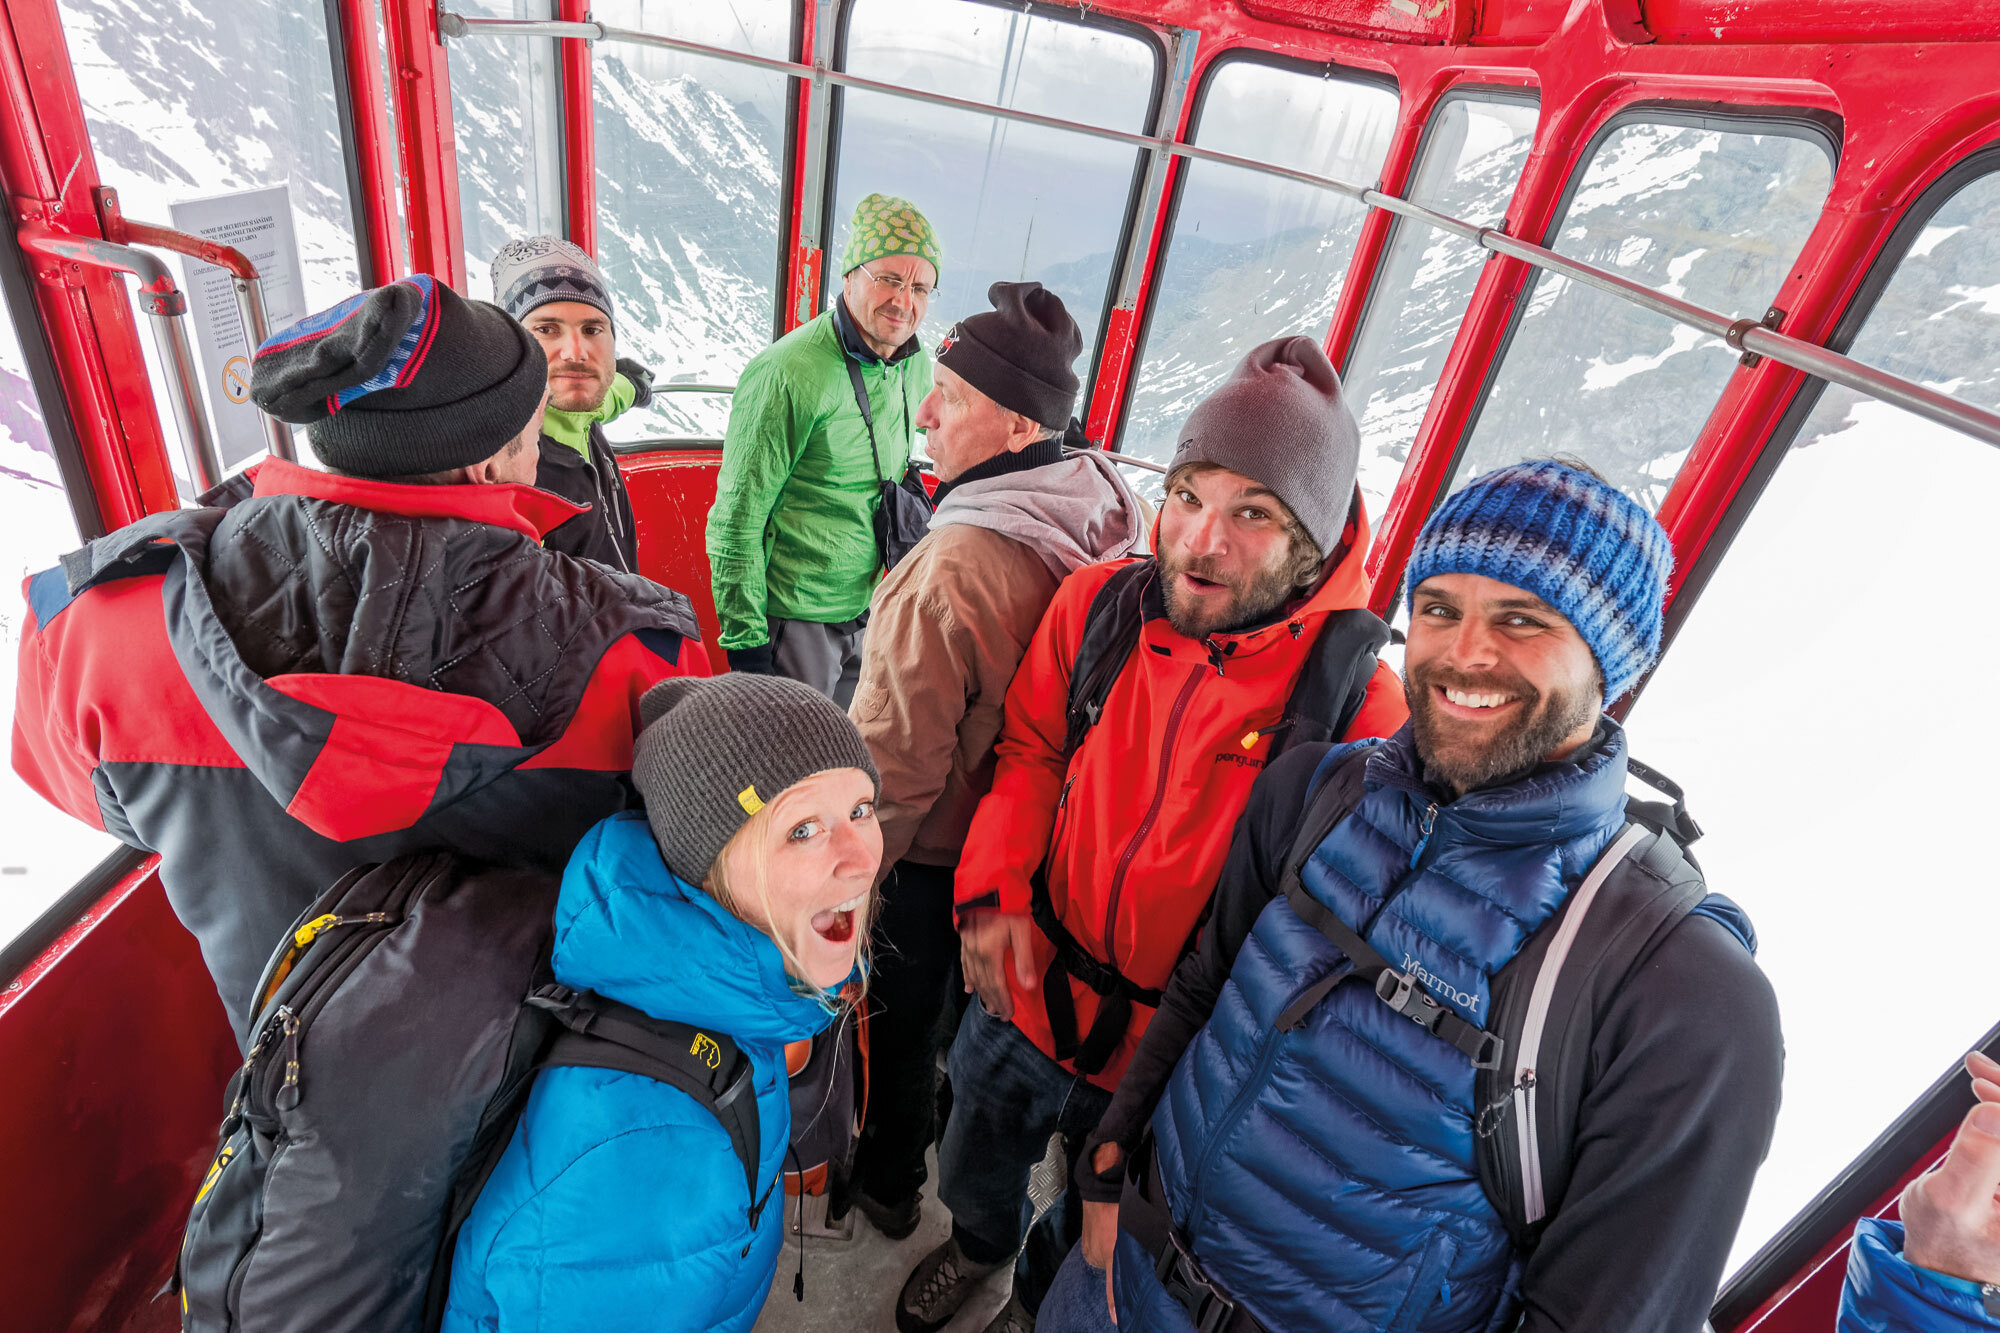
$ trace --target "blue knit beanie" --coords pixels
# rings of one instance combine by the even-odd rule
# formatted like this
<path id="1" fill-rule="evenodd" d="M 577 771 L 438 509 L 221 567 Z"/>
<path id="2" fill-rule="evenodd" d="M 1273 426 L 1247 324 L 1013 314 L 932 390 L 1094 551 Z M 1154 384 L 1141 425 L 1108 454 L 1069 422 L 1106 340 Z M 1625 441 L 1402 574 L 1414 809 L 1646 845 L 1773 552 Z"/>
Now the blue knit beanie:
<path id="1" fill-rule="evenodd" d="M 1431 576 L 1456 573 L 1478 574 L 1531 592 L 1562 613 L 1589 646 L 1604 678 L 1606 706 L 1623 696 L 1656 659 L 1661 644 L 1663 603 L 1674 559 L 1668 534 L 1644 508 L 1621 491 L 1587 473 L 1552 460 L 1524 462 L 1484 474 L 1442 502 L 1419 535 L 1407 569 L 1406 597 L 1413 605 L 1415 589 Z"/>

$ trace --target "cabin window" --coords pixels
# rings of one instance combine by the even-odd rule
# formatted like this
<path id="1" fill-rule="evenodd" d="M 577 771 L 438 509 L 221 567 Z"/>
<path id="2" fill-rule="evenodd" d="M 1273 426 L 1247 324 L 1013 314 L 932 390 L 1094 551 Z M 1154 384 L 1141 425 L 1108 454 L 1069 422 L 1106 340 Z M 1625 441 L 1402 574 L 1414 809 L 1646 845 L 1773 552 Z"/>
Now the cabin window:
<path id="1" fill-rule="evenodd" d="M 784 75 L 711 58 L 607 40 L 593 47 L 593 104 L 596 152 L 597 256 L 615 297 L 619 353 L 636 358 L 656 374 L 653 407 L 624 414 L 606 429 L 615 443 L 664 438 L 720 439 L 727 424 L 731 388 L 748 360 L 770 343 L 784 280 L 785 148 L 790 82 Z M 784 0 L 735 0 L 730 5 L 692 6 L 681 0 L 599 0 L 592 16 L 611 27 L 663 33 L 735 51 L 782 60 L 792 55 L 792 6 Z"/>
<path id="2" fill-rule="evenodd" d="M 823 274 L 829 301 L 838 292 L 849 221 L 858 200 L 875 191 L 907 198 L 925 214 L 938 233 L 944 261 L 921 337 L 927 348 L 959 318 L 990 308 L 987 289 L 994 281 L 1038 281 L 1061 298 L 1083 333 L 1086 355 L 1096 345 L 1142 162 L 1140 150 L 1106 140 L 862 90 L 839 90 L 838 157 Z M 1155 44 L 1124 25 L 1066 20 L 1038 11 L 957 0 L 856 0 L 846 22 L 844 68 L 851 73 L 917 90 L 954 96 L 1131 133 L 1146 132 L 1160 85 L 1160 57 Z M 1090 363 L 1081 358 L 1075 369 L 1084 378 Z"/>
<path id="3" fill-rule="evenodd" d="M 1141 364 L 1120 437 L 1120 450 L 1163 463 L 1172 455 L 1176 432 L 1194 406 L 1216 388 L 1249 350 L 1284 334 L 1325 338 L 1367 210 L 1332 190 L 1252 170 L 1199 160 L 1183 161 L 1173 224 L 1146 320 Z M 1396 123 L 1399 103 L 1392 87 L 1340 71 L 1242 57 L 1220 60 L 1203 83 L 1192 139 L 1202 147 L 1366 186 L 1377 181 Z"/>
<path id="4" fill-rule="evenodd" d="M 1645 120 L 1618 123 L 1599 139 L 1553 233 L 1551 249 L 1732 317 L 1762 317 L 1817 220 L 1832 181 L 1832 143 L 1814 130 L 1648 111 Z M 1653 510 L 1658 508 L 1739 359 L 1722 341 L 1571 279 L 1538 270 L 1520 301 L 1521 315 L 1455 470 L 1455 487 L 1490 469 L 1525 458 L 1560 454 L 1580 458 Z"/>
<path id="5" fill-rule="evenodd" d="M 489 297 L 492 259 L 509 240 L 536 234 L 566 235 L 560 90 L 555 39 L 504 36 L 453 41 L 448 48 L 454 143 L 458 173 L 463 249 L 468 292 Z M 470 18 L 551 20 L 552 0 L 465 0 L 450 7 Z"/>
<path id="6" fill-rule="evenodd" d="M 1781 1002 L 1786 1046 L 1785 1094 L 1772 1150 L 1755 1184 L 1731 1268 L 1748 1258 L 1980 1038 L 1992 1021 L 1992 941 L 2000 938 L 2000 912 L 1982 814 L 2000 801 L 2000 719 L 1982 702 L 1984 668 L 2000 651 L 2000 626 L 1990 608 L 1991 498 L 2000 488 L 2000 450 L 1838 386 L 1827 386 L 1777 466 L 1631 715 L 1633 751 L 1682 783 L 1707 834 L 1696 847 L 1711 887 L 1743 904 L 1758 928 L 1760 961 Z M 2000 173 L 1973 179 L 1904 231 L 1907 249 L 1850 347 L 1855 358 L 1995 410 L 2000 396 Z"/>
<path id="7" fill-rule="evenodd" d="M 29 374 L 11 311 L 0 323 L 0 468 L 0 587 L 6 594 L 0 605 L 0 720 L 13 718 L 21 638 L 27 609 L 18 594 L 24 577 L 47 569 L 82 543 L 36 390 Z M 0 946 L 10 942 L 119 843 L 112 837 L 55 811 L 6 764 L 0 764 L 0 829 L 9 831 L 0 841 Z"/>
<path id="8" fill-rule="evenodd" d="M 1362 438 L 1359 480 L 1371 516 L 1379 522 L 1400 475 L 1489 252 L 1464 239 L 1414 222 L 1398 220 L 1344 377 L 1347 399 L 1358 417 Z M 1530 94 L 1471 91 L 1446 98 L 1430 118 L 1418 164 L 1405 195 L 1414 202 L 1480 227 L 1502 224 L 1533 141 L 1539 110 Z"/>
<path id="9" fill-rule="evenodd" d="M 329 51 L 326 6 L 315 0 L 246 0 L 211 20 L 195 21 L 196 10 L 106 0 L 58 0 L 64 34 L 74 66 L 99 180 L 117 190 L 122 211 L 130 218 L 171 226 L 176 202 L 287 185 L 303 285 L 301 313 L 333 304 L 361 286 L 353 213 Z M 193 493 L 146 316 L 133 308 L 159 417 L 170 437 L 167 453 L 183 496 Z M 220 383 L 204 383 L 213 422 L 223 398 Z M 267 306 L 299 301 L 299 294 L 274 292 L 266 283 Z M 177 257 L 167 261 L 179 276 L 203 265 Z M 223 448 L 225 468 L 260 455 L 239 456 Z"/>

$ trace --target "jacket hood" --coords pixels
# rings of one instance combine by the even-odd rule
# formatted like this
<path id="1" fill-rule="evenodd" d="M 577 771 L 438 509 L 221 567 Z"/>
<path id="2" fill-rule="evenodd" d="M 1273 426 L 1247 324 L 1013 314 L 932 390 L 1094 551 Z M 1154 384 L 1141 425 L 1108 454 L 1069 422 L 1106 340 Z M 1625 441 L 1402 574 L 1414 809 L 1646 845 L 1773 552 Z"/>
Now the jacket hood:
<path id="1" fill-rule="evenodd" d="M 1144 537 L 1137 496 L 1105 452 L 1094 449 L 1072 454 L 1058 462 L 966 483 L 949 490 L 931 520 L 930 529 L 959 524 L 981 527 L 1026 544 L 1038 554 L 1059 580 L 1082 566 L 1128 555 Z"/>
<path id="2" fill-rule="evenodd" d="M 765 935 L 727 912 L 707 893 L 675 876 L 666 866 L 642 811 L 615 815 L 594 827 L 578 846 L 565 873 L 555 915 L 554 973 L 560 982 L 638 1007 L 655 1018 L 696 1023 L 724 1031 L 740 1042 L 782 1043 L 807 1039 L 833 1021 L 830 1006 L 793 988 L 777 946 Z"/>
<path id="3" fill-rule="evenodd" d="M 699 638 L 686 598 L 646 581 L 540 551 L 538 535 L 581 510 L 528 486 L 408 486 L 325 474 L 274 461 L 260 468 L 253 494 L 230 507 L 170 511 L 139 521 L 63 560 L 72 595 L 103 581 L 160 574 L 162 604 L 174 654 L 210 720 L 245 766 L 293 818 L 336 842 L 399 831 L 534 759 L 564 737 L 604 651 L 627 633 Z"/>

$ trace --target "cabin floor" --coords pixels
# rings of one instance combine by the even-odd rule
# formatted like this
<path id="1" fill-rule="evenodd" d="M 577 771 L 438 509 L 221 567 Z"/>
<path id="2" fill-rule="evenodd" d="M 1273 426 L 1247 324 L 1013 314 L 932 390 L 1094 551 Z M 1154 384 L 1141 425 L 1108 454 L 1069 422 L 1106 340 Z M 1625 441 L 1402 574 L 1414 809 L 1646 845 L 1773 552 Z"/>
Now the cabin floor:
<path id="1" fill-rule="evenodd" d="M 914 1233 L 900 1242 L 888 1240 L 856 1211 L 849 1213 L 853 1224 L 847 1240 L 808 1234 L 805 1241 L 804 1302 L 794 1298 L 794 1280 L 798 1272 L 797 1199 L 788 1200 L 787 1238 L 764 1310 L 753 1333 L 895 1333 L 894 1303 L 908 1274 L 929 1251 L 948 1238 L 950 1214 L 936 1199 L 937 1164 L 934 1148 L 928 1156 L 929 1180 L 925 1186 L 922 1219 Z M 946 1327 L 944 1333 L 980 1333 L 1006 1302 L 1011 1289 L 1011 1265 L 991 1277 Z M 1029 1191 L 1039 1213 L 1055 1197 L 1061 1169 L 1060 1141 L 1052 1138 L 1049 1156 L 1033 1171 Z M 807 1201 L 808 1226 L 815 1224 L 818 1200 Z"/>

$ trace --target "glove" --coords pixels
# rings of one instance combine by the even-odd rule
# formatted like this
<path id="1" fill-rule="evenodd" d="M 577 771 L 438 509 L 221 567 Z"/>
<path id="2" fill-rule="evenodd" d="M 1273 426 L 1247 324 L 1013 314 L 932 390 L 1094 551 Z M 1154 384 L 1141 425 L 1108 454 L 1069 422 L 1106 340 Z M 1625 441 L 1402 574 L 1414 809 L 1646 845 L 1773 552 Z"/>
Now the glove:
<path id="1" fill-rule="evenodd" d="M 653 372 L 632 358 L 622 357 L 615 362 L 615 369 L 626 376 L 633 383 L 635 390 L 634 406 L 640 408 L 650 407 L 653 396 Z"/>
<path id="2" fill-rule="evenodd" d="M 725 649 L 728 666 L 731 671 L 763 675 L 777 675 L 772 646 L 768 643 L 740 649 Z"/>

